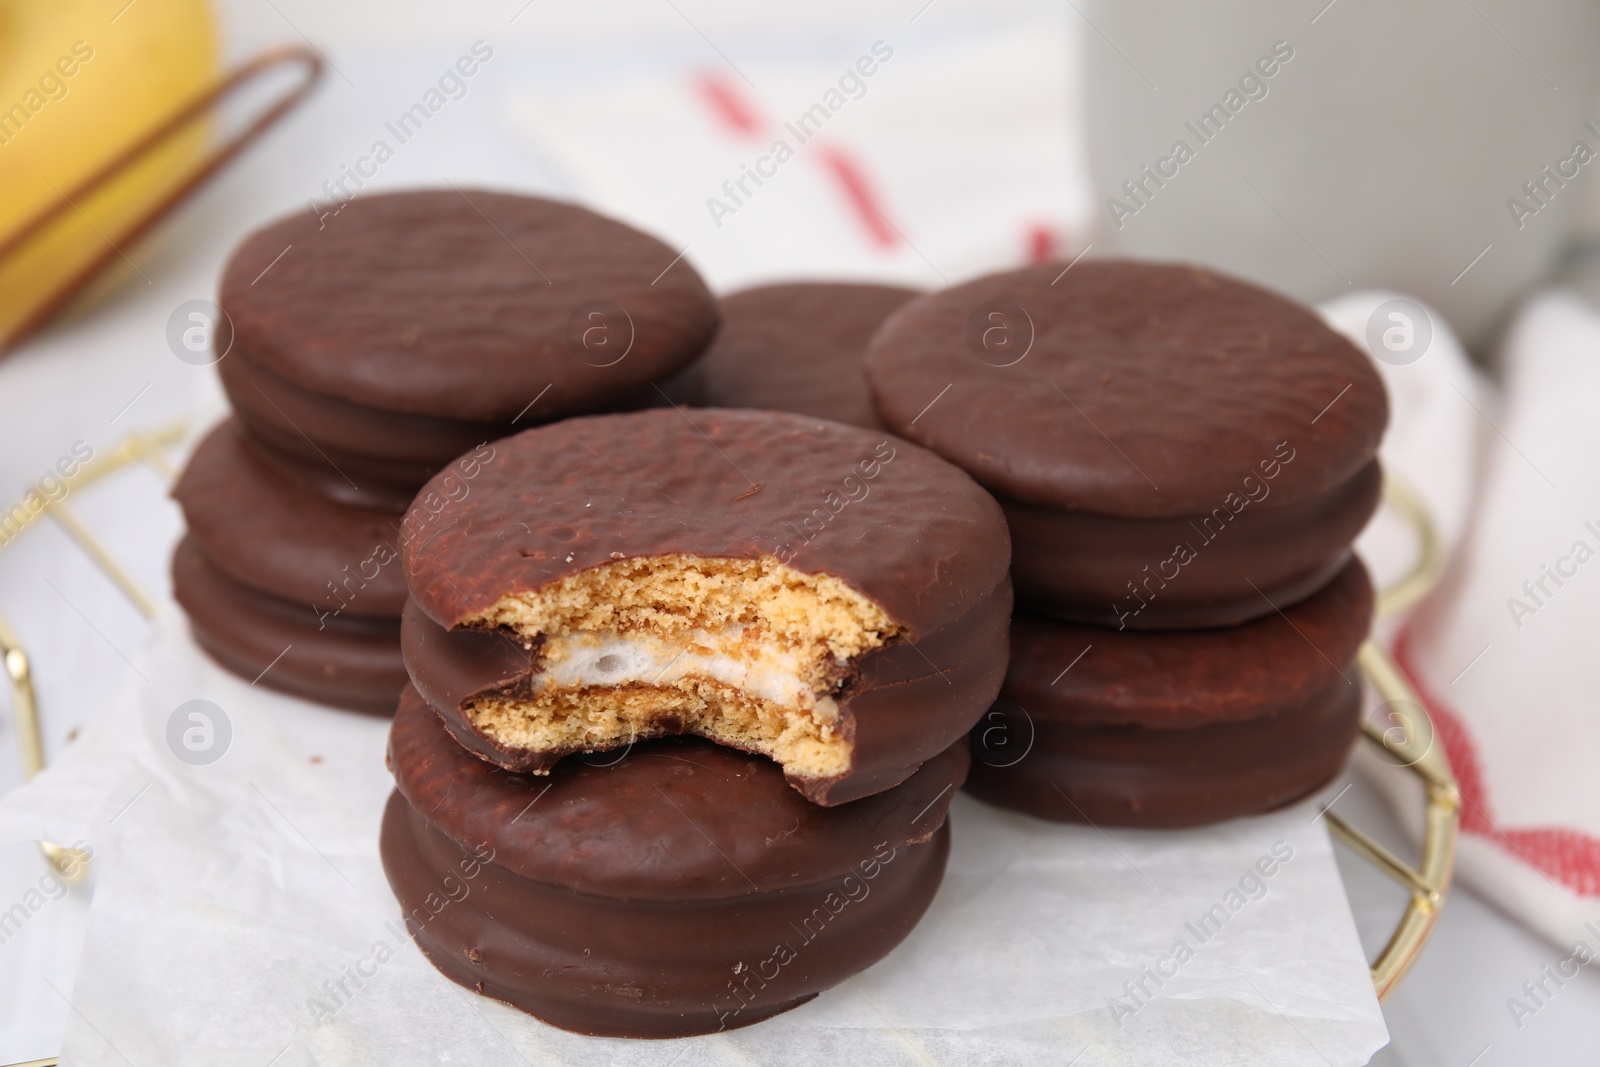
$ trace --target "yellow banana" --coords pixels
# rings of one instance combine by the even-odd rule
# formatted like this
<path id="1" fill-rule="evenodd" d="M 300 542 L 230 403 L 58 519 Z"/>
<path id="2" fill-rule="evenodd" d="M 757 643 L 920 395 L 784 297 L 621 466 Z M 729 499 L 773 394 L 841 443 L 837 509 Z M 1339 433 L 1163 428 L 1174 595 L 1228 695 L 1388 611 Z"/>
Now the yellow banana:
<path id="1" fill-rule="evenodd" d="M 94 193 L 73 197 L 73 188 L 215 79 L 216 61 L 213 20 L 206 0 L 0 0 L 0 249 L 9 244 L 38 213 L 70 199 L 70 206 L 58 218 L 11 249 L 0 263 L 0 349 L 56 305 L 64 289 L 125 236 L 142 216 L 175 188 L 205 147 L 206 125 L 197 122 Z M 140 282 L 136 269 L 122 266 L 126 276 Z"/>

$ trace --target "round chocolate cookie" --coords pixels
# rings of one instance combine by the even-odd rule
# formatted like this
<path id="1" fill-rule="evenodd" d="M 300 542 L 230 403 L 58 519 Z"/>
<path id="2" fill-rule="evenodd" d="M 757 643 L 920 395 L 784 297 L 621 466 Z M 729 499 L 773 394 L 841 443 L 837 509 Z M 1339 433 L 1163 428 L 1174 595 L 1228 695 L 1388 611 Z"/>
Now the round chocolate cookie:
<path id="1" fill-rule="evenodd" d="M 253 434 L 309 465 L 323 462 L 354 488 L 352 499 L 374 505 L 407 485 L 413 489 L 453 457 L 486 440 L 572 414 L 637 406 L 655 393 L 650 384 L 677 371 L 702 351 L 717 327 L 716 303 L 692 268 L 656 239 L 575 205 L 526 196 L 451 188 L 356 197 L 328 218 L 300 211 L 254 233 L 235 251 L 224 270 L 219 300 L 232 326 L 232 347 L 219 366 L 230 400 Z"/>
<path id="2" fill-rule="evenodd" d="M 403 515 L 415 495 L 416 483 L 409 474 L 404 481 L 391 471 L 382 478 L 373 478 L 363 474 L 359 483 L 354 478 L 355 465 L 338 463 L 325 454 L 313 460 L 263 441 L 258 432 L 244 428 L 241 422 L 243 444 L 259 462 L 293 484 L 337 504 L 353 509 Z"/>
<path id="3" fill-rule="evenodd" d="M 883 429 L 871 399 L 861 364 L 869 341 L 886 316 L 918 294 L 915 290 L 883 285 L 840 283 L 789 283 L 760 286 L 731 294 L 720 299 L 722 325 L 712 345 L 693 369 L 699 374 L 699 403 L 711 407 L 772 409 L 811 415 L 872 429 Z"/>
<path id="4" fill-rule="evenodd" d="M 1384 388 L 1368 357 L 1307 309 L 1264 290 L 1193 266 L 1088 260 L 1069 268 L 1045 264 L 987 277 L 914 300 L 889 318 L 872 343 L 865 364 L 877 406 L 888 427 L 958 463 L 998 496 L 1012 528 L 1017 601 L 1035 613 L 1123 628 L 1158 629 L 1227 625 L 1268 614 L 1326 584 L 1346 561 L 1350 543 L 1376 508 L 1381 482 L 1375 455 L 1388 416 Z"/>
<path id="5" fill-rule="evenodd" d="M 688 732 L 777 759 L 798 789 L 818 804 L 839 804 L 894 786 L 965 733 L 992 701 L 1003 675 L 1011 596 L 1007 572 L 1010 550 L 1002 514 L 992 498 L 961 471 L 922 449 L 887 435 L 794 414 L 725 410 L 661 410 L 572 420 L 496 442 L 497 455 L 458 503 L 445 506 L 439 480 L 424 487 L 406 522 L 430 508 L 431 524 L 401 548 L 414 603 L 405 628 L 408 669 L 466 747 L 509 769 L 542 772 L 568 752 L 605 750 L 650 736 Z"/>
<path id="6" fill-rule="evenodd" d="M 175 597 L 189 618 L 195 641 L 221 666 L 247 680 L 306 699 L 356 711 L 385 715 L 392 714 L 396 695 L 407 679 L 401 655 L 397 619 L 321 614 L 310 605 L 269 596 L 231 578 L 205 556 L 191 534 L 180 541 L 171 563 Z"/>
<path id="7" fill-rule="evenodd" d="M 464 753 L 413 689 L 400 698 L 388 756 L 399 789 L 386 810 L 380 843 L 385 870 L 416 944 L 449 979 L 567 1029 L 592 1035 L 667 1038 L 735 1029 L 796 1006 L 881 959 L 906 936 L 925 912 L 942 878 L 949 845 L 947 805 L 968 769 L 966 745 L 958 744 L 932 759 L 899 787 L 842 808 L 820 808 L 794 793 L 771 762 L 691 737 L 650 741 L 619 755 L 564 760 L 547 779 L 508 774 Z"/>
<path id="8" fill-rule="evenodd" d="M 388 511 L 405 511 L 417 487 L 452 458 L 484 442 L 515 431 L 516 426 L 393 413 L 360 406 L 309 391 L 235 353 L 218 364 L 221 380 L 239 419 L 248 427 L 248 439 L 261 459 L 284 476 L 309 489 L 347 506 Z"/>
<path id="9" fill-rule="evenodd" d="M 1370 624 L 1374 597 L 1364 566 L 1354 556 L 1327 587 L 1285 611 L 1235 627 L 1164 633 L 1120 632 L 1017 615 L 1013 626 L 1011 664 L 1001 699 L 973 732 L 974 762 L 967 789 L 985 801 L 1047 819 L 1119 826 L 1176 827 L 1199 825 L 1277 808 L 1319 789 L 1341 769 L 1359 730 L 1361 679 L 1354 660 Z"/>
<path id="10" fill-rule="evenodd" d="M 363 510 L 340 505 L 300 487 L 264 465 L 247 445 L 244 430 L 231 418 L 215 427 L 195 449 L 173 493 L 183 510 L 190 537 L 208 561 L 232 579 L 265 594 L 314 608 L 315 613 L 397 620 L 408 596 L 397 547 L 402 514 Z"/>

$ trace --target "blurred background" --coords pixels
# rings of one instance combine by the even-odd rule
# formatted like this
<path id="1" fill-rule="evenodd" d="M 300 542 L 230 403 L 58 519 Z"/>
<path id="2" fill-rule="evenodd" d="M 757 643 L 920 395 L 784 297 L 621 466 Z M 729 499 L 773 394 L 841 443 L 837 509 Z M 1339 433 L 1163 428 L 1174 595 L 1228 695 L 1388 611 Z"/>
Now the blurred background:
<path id="1" fill-rule="evenodd" d="M 79 439 L 105 450 L 131 429 L 223 409 L 214 372 L 184 359 L 170 341 L 175 308 L 211 297 L 226 254 L 245 232 L 286 211 L 330 215 L 360 191 L 451 182 L 577 199 L 658 235 L 687 256 L 718 291 L 781 277 L 873 278 L 932 288 L 1031 261 L 1119 254 L 1204 261 L 1315 303 L 1364 289 L 1394 289 L 1428 305 L 1481 366 L 1498 375 L 1508 328 L 1529 296 L 1560 286 L 1593 296 L 1600 228 L 1600 4 L 1556 1 L 1532 10 L 1507 0 L 1117 2 L 1109 0 L 900 0 L 867 6 L 842 0 L 740 4 L 719 0 L 462 0 L 449 4 L 404 0 L 0 0 L 0 335 L 13 349 L 0 365 L 0 487 L 18 496 Z M 1503 902 L 1498 909 L 1459 887 L 1425 956 L 1385 1009 L 1394 1041 L 1373 1062 L 1412 1067 L 1589 1062 L 1600 1039 L 1600 979 L 1584 970 L 1530 1020 L 1507 1012 L 1523 983 L 1566 955 Z M 104 695 L 131 683 L 125 649 L 143 623 L 85 560 L 60 561 L 65 534 L 52 528 L 8 547 L 0 562 L 6 613 L 23 634 L 59 631 L 63 604 L 20 577 L 52 566 L 67 599 L 90 608 L 105 642 L 63 640 L 39 681 L 48 750 L 58 749 Z M 0 1047 L 45 1056 L 70 1009 L 47 985 L 68 989 L 84 913 L 74 898 L 0 946 L 12 1003 Z M 274 67 L 103 185 L 88 181 L 173 109 L 266 49 L 303 49 L 325 68 L 307 99 L 186 196 L 184 185 L 210 152 L 298 84 L 304 65 Z M 1353 911 L 1371 953 L 1387 938 L 1403 896 L 1373 869 L 1344 863 Z M 1406 854 L 1412 848 L 1375 792 L 1358 781 L 1340 809 Z M 83 504 L 99 530 L 117 531 L 127 501 L 152 490 L 134 483 Z M 0 725 L 0 792 L 22 781 L 10 719 Z M 33 860 L 16 851 L 0 867 L 6 900 L 30 881 Z M 164 559 L 154 559 L 136 577 L 164 589 Z M 170 199 L 173 210 L 146 231 L 138 222 Z"/>

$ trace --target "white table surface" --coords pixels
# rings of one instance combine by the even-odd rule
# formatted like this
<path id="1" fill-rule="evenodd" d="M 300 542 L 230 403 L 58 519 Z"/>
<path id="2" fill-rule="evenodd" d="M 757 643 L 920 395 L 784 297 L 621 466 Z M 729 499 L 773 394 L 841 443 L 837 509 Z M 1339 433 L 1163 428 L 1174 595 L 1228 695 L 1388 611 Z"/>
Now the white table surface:
<path id="1" fill-rule="evenodd" d="M 106 449 L 126 433 L 173 417 L 221 410 L 213 371 L 181 364 L 165 347 L 167 314 L 183 300 L 211 295 L 220 264 L 237 238 L 265 217 L 301 206 L 362 142 L 373 119 L 474 40 L 473 19 L 497 27 L 523 7 L 523 0 L 419 11 L 417 5 L 230 0 L 222 5 L 230 57 L 305 33 L 320 41 L 354 86 L 333 72 L 315 99 L 203 192 L 154 238 L 127 250 L 149 282 L 128 271 L 109 295 L 61 323 L 0 365 L 0 495 L 10 499 L 79 438 Z M 1429 948 L 1385 1008 L 1393 1042 L 1372 1061 L 1387 1067 L 1596 1063 L 1600 1046 L 1600 978 L 1588 967 L 1518 1028 L 1506 1005 L 1524 983 L 1566 956 L 1460 886 L 1451 896 Z M 36 663 L 48 750 L 57 751 L 94 709 L 98 695 L 140 683 L 124 653 L 144 622 L 57 530 L 46 524 L 0 555 L 0 605 L 26 642 L 45 634 L 53 657 Z M 509 59 L 452 110 L 452 122 L 432 124 L 415 151 L 404 152 L 381 174 L 382 185 L 481 180 L 571 195 L 531 149 L 504 135 L 493 100 L 523 62 L 538 62 L 540 22 L 583 18 L 539 4 L 495 41 Z M 53 1055 L 65 1020 L 88 893 L 76 890 L 40 911 L 0 949 L 0 1064 Z M 1401 890 L 1348 853 L 1340 852 L 1352 907 L 1369 954 L 1381 947 L 1404 904 Z M 127 501 L 162 492 L 150 474 L 135 473 L 73 501 L 114 546 Z M 1375 793 L 1358 778 L 1336 810 L 1406 855 L 1411 851 Z M 15 900 L 45 872 L 42 859 L 28 846 L 0 847 L 0 900 Z M 13 720 L 0 714 L 0 794 L 22 780 Z M 690 32 L 670 6 L 631 5 L 628 17 L 682 36 Z M 139 561 L 136 576 L 155 589 L 166 583 L 164 561 Z M 171 507 L 153 521 L 178 523 Z"/>

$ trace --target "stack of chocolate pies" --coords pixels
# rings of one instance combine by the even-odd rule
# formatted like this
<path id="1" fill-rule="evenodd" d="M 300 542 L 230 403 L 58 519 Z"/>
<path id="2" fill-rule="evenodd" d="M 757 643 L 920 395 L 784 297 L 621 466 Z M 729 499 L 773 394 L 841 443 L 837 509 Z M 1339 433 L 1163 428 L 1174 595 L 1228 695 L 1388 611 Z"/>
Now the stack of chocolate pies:
<path id="1" fill-rule="evenodd" d="M 172 559 L 175 591 L 198 643 L 225 668 L 260 684 L 340 707 L 389 715 L 406 676 L 400 653 L 400 617 L 407 593 L 399 562 L 403 538 L 426 531 L 448 504 L 465 497 L 496 459 L 494 439 L 577 413 L 637 408 L 660 396 L 653 385 L 702 352 L 717 327 L 715 304 L 695 271 L 657 240 L 579 207 L 531 197 L 450 189 L 357 197 L 331 216 L 301 211 L 253 233 L 231 256 L 221 280 L 218 370 L 235 414 L 202 440 L 175 490 L 189 530 Z M 401 523 L 418 490 L 432 477 L 435 487 Z"/>
<path id="2" fill-rule="evenodd" d="M 950 842 L 946 811 L 970 764 L 966 735 L 992 702 L 1004 676 L 1011 611 L 1010 546 L 999 505 L 966 474 L 926 450 L 885 434 L 791 413 L 678 408 L 572 419 L 501 440 L 468 494 L 401 548 L 410 598 L 402 627 L 409 678 L 392 730 L 389 761 L 397 783 L 382 829 L 383 862 L 417 944 L 448 978 L 560 1026 L 592 1035 L 672 1037 L 744 1026 L 803 1002 L 881 958 L 915 926 L 941 881 Z M 442 487 L 443 474 L 425 486 L 407 521 Z"/>
<path id="3" fill-rule="evenodd" d="M 1341 769 L 1359 727 L 1360 685 L 1354 661 L 1374 604 L 1367 574 L 1349 547 L 1376 507 L 1382 484 L 1375 452 L 1388 419 L 1384 387 L 1367 357 L 1307 309 L 1256 287 L 1193 266 L 1087 260 L 1069 268 L 1048 264 L 984 278 L 912 301 L 891 317 L 872 342 L 865 364 L 879 413 L 889 427 L 956 463 L 994 493 L 1010 523 L 1018 610 L 1003 697 L 974 734 L 976 762 L 967 788 L 986 801 L 1049 819 L 1150 827 L 1191 826 L 1278 807 L 1314 791 Z"/>
<path id="4" fill-rule="evenodd" d="M 383 865 L 415 943 L 448 979 L 574 1032 L 676 1038 L 748 1025 L 793 1007 L 883 958 L 917 925 L 944 877 L 955 792 L 1046 819 L 1148 827 L 1190 826 L 1281 807 L 1338 774 L 1357 731 L 1361 695 L 1354 663 L 1374 599 L 1351 545 L 1378 503 L 1386 397 L 1368 358 L 1301 305 L 1194 266 L 1103 261 L 1033 266 L 928 294 L 889 286 L 811 282 L 761 286 L 714 300 L 691 267 L 658 241 L 580 208 L 534 198 L 454 190 L 357 198 L 332 217 L 294 216 L 251 235 L 230 259 L 220 291 L 231 342 L 219 370 L 236 414 L 201 442 L 175 491 L 190 529 L 173 558 L 175 587 L 199 644 L 236 674 L 334 705 L 394 715 L 387 758 L 396 783 L 380 829 Z M 670 391 L 701 406 L 662 406 Z"/>

